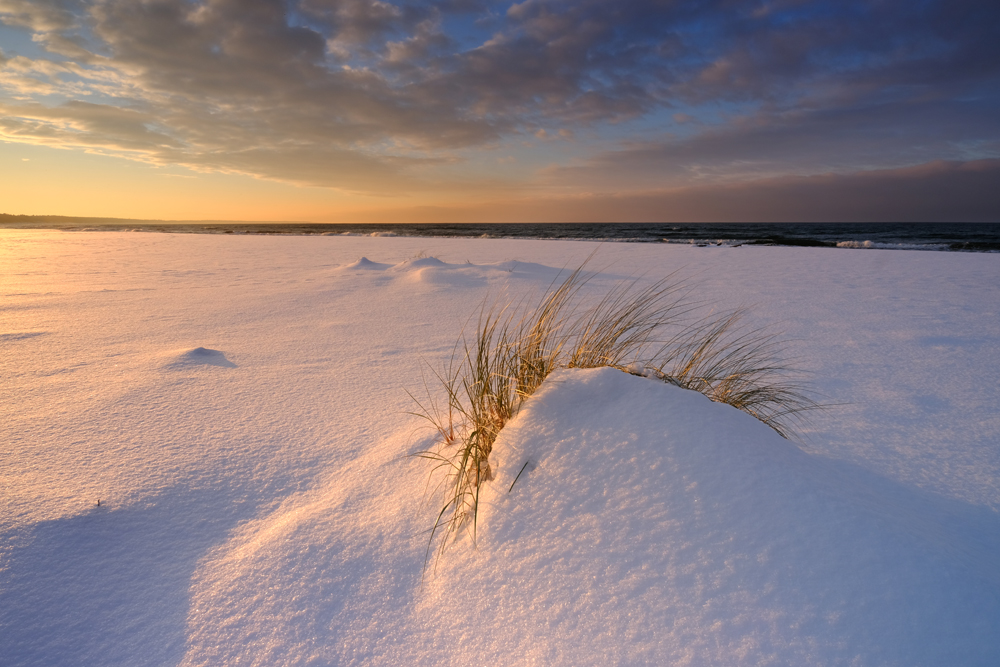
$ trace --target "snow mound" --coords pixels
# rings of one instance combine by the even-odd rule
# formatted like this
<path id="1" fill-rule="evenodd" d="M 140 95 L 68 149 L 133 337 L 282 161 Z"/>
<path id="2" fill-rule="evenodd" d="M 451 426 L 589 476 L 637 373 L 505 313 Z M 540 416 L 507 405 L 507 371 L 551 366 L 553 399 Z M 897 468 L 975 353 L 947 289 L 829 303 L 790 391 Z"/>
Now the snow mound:
<path id="1" fill-rule="evenodd" d="M 334 272 L 340 274 L 357 271 L 386 272 L 380 278 L 397 280 L 403 283 L 418 284 L 433 288 L 472 288 L 494 286 L 503 289 L 508 283 L 515 281 L 534 285 L 542 280 L 544 284 L 555 280 L 561 275 L 568 275 L 568 270 L 538 263 L 515 260 L 506 260 L 494 263 L 476 264 L 470 261 L 449 263 L 431 255 L 409 259 L 393 264 L 376 262 L 364 257 L 352 263 L 338 267 Z"/>
<path id="2" fill-rule="evenodd" d="M 198 347 L 178 353 L 171 353 L 172 360 L 164 366 L 168 368 L 179 369 L 200 366 L 214 366 L 228 368 L 237 368 L 236 364 L 228 360 L 222 351 L 201 347 Z"/>
<path id="3" fill-rule="evenodd" d="M 414 259 L 408 260 L 398 265 L 401 267 L 423 268 L 428 267 L 445 267 L 450 265 L 435 257 L 420 257 Z"/>
<path id="4" fill-rule="evenodd" d="M 483 285 L 488 281 L 489 276 L 496 273 L 491 267 L 483 267 L 469 263 L 459 264 L 449 264 L 435 257 L 421 257 L 404 261 L 396 265 L 393 270 L 401 274 L 406 282 L 419 283 L 431 286 L 454 287 L 473 287 Z"/>
<path id="5" fill-rule="evenodd" d="M 996 577 L 997 518 L 805 452 L 747 415 L 687 390 L 610 369 L 556 372 L 505 428 L 491 458 L 498 477 L 483 488 L 477 548 L 466 538 L 450 549 L 421 584 L 420 571 L 433 507 L 416 517 L 427 468 L 399 459 L 402 435 L 353 462 L 318 489 L 290 499 L 273 514 L 246 525 L 202 567 L 193 587 L 186 665 L 235 663 L 248 648 L 265 664 L 418 665 L 544 665 L 996 664 L 1000 651 L 994 639 L 1000 629 L 1000 585 Z"/>
<path id="6" fill-rule="evenodd" d="M 560 275 L 568 275 L 569 271 L 563 268 L 553 267 L 538 263 L 515 260 L 507 260 L 493 265 L 496 269 L 510 273 L 533 275 L 539 277 L 545 277 L 552 279 Z"/>
<path id="7" fill-rule="evenodd" d="M 417 614 L 422 632 L 435 633 L 441 645 L 472 634 L 493 638 L 475 651 L 477 660 L 487 664 L 778 664 L 998 664 L 1000 652 L 994 639 L 1000 632 L 1000 565 L 997 552 L 1000 523 L 995 513 L 932 496 L 802 451 L 747 415 L 693 392 L 608 369 L 556 373 L 505 429 L 490 460 L 498 477 L 482 490 L 478 550 L 456 549 L 446 554 Z"/>
<path id="8" fill-rule="evenodd" d="M 451 264 L 434 257 L 424 257 L 404 261 L 394 266 L 392 270 L 405 277 L 405 281 L 436 286 L 468 288 L 508 282 L 512 280 L 531 281 L 546 280 L 551 281 L 562 275 L 569 275 L 567 270 L 536 263 L 507 260 L 498 263 L 476 264 L 469 262 Z"/>
<path id="9" fill-rule="evenodd" d="M 392 265 L 374 262 L 362 256 L 359 260 L 343 267 L 344 269 L 365 270 L 387 270 Z"/>

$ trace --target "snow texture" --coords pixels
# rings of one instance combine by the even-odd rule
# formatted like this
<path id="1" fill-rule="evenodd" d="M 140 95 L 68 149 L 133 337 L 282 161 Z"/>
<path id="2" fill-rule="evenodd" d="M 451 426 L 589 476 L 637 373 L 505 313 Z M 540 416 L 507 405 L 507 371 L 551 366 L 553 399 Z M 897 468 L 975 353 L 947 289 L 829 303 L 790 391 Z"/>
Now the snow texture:
<path id="1" fill-rule="evenodd" d="M 747 415 L 693 392 L 611 369 L 557 371 L 504 430 L 490 459 L 497 478 L 484 487 L 478 545 L 464 538 L 424 575 L 427 535 L 438 499 L 426 489 L 426 462 L 405 456 L 431 444 L 405 390 L 420 392 L 484 300 L 517 303 L 538 295 L 598 246 L 579 242 L 348 236 L 292 237 L 2 230 L 0 248 L 0 665 L 785 665 L 1000 665 L 1000 256 L 878 250 L 611 244 L 599 247 L 590 288 L 599 291 L 632 276 L 650 282 L 678 270 L 699 298 L 719 310 L 748 305 L 751 324 L 783 330 L 830 408 L 814 415 L 803 444 L 791 443 Z"/>

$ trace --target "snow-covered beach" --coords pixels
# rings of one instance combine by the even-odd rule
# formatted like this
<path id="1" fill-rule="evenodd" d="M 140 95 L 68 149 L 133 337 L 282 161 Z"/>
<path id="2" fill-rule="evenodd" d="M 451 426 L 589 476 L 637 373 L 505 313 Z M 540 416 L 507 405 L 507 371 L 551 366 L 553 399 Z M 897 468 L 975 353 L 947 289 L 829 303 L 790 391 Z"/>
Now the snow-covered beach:
<path id="1" fill-rule="evenodd" d="M 1000 255 L 841 249 L 603 244 L 594 262 L 597 289 L 637 275 L 650 282 L 678 270 L 700 300 L 724 309 L 747 305 L 750 324 L 780 329 L 830 409 L 814 414 L 803 444 L 789 443 L 744 413 L 689 391 L 607 369 L 557 372 L 505 430 L 491 461 L 498 477 L 486 487 L 477 550 L 459 543 L 422 579 L 427 534 L 436 508 L 425 495 L 427 463 L 405 456 L 428 444 L 407 391 L 421 391 L 428 367 L 439 368 L 484 299 L 536 295 L 598 248 L 596 243 L 526 240 L 257 236 L 0 230 L 0 665 L 524 665 L 998 664 L 1000 653 Z M 534 465 L 507 492 L 526 460 Z"/>

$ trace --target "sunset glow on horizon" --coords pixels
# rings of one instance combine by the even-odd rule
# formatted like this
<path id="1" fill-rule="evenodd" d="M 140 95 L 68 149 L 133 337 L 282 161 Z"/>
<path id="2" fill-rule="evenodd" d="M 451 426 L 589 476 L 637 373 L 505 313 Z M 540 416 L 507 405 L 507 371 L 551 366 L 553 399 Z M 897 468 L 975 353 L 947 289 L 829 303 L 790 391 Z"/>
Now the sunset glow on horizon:
<path id="1" fill-rule="evenodd" d="M 321 222 L 940 220 L 1000 220 L 1000 17 L 1000 6 L 984 1 L 918 3 L 816 0 L 734 3 L 639 0 L 390 2 L 347 0 L 0 0 L 0 213 L 184 220 L 295 220 Z"/>

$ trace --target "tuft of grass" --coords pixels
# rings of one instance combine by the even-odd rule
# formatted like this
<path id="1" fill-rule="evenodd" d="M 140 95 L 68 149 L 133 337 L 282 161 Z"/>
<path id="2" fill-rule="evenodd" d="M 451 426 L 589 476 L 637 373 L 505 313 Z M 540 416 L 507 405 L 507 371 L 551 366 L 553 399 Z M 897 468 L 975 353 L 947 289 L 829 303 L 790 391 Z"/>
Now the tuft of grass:
<path id="1" fill-rule="evenodd" d="M 441 401 L 425 382 L 425 401 L 410 394 L 418 407 L 414 414 L 427 420 L 437 433 L 435 446 L 414 455 L 432 461 L 431 479 L 439 481 L 435 489 L 443 493 L 443 502 L 429 531 L 428 560 L 437 539 L 438 556 L 465 531 L 475 543 L 480 486 L 494 477 L 488 459 L 500 431 L 552 371 L 560 367 L 580 368 L 613 367 L 701 392 L 714 401 L 730 404 L 762 421 L 784 437 L 790 438 L 804 413 L 819 407 L 802 387 L 786 359 L 786 346 L 774 335 L 762 330 L 748 330 L 740 324 L 743 310 L 699 318 L 700 306 L 689 298 L 687 289 L 673 275 L 642 289 L 638 280 L 622 282 L 589 306 L 581 292 L 593 274 L 585 272 L 586 261 L 559 283 L 554 282 L 533 308 L 519 304 L 481 306 L 473 337 L 463 333 L 443 371 L 433 373 Z"/>
<path id="2" fill-rule="evenodd" d="M 661 348 L 648 366 L 652 375 L 685 388 L 699 391 L 714 401 L 731 405 L 753 416 L 787 439 L 793 438 L 805 414 L 820 407 L 803 386 L 788 357 L 787 344 L 774 334 L 761 329 L 746 329 L 739 323 L 745 311 L 739 310 L 717 317 L 703 319 L 684 328 L 679 335 Z"/>

